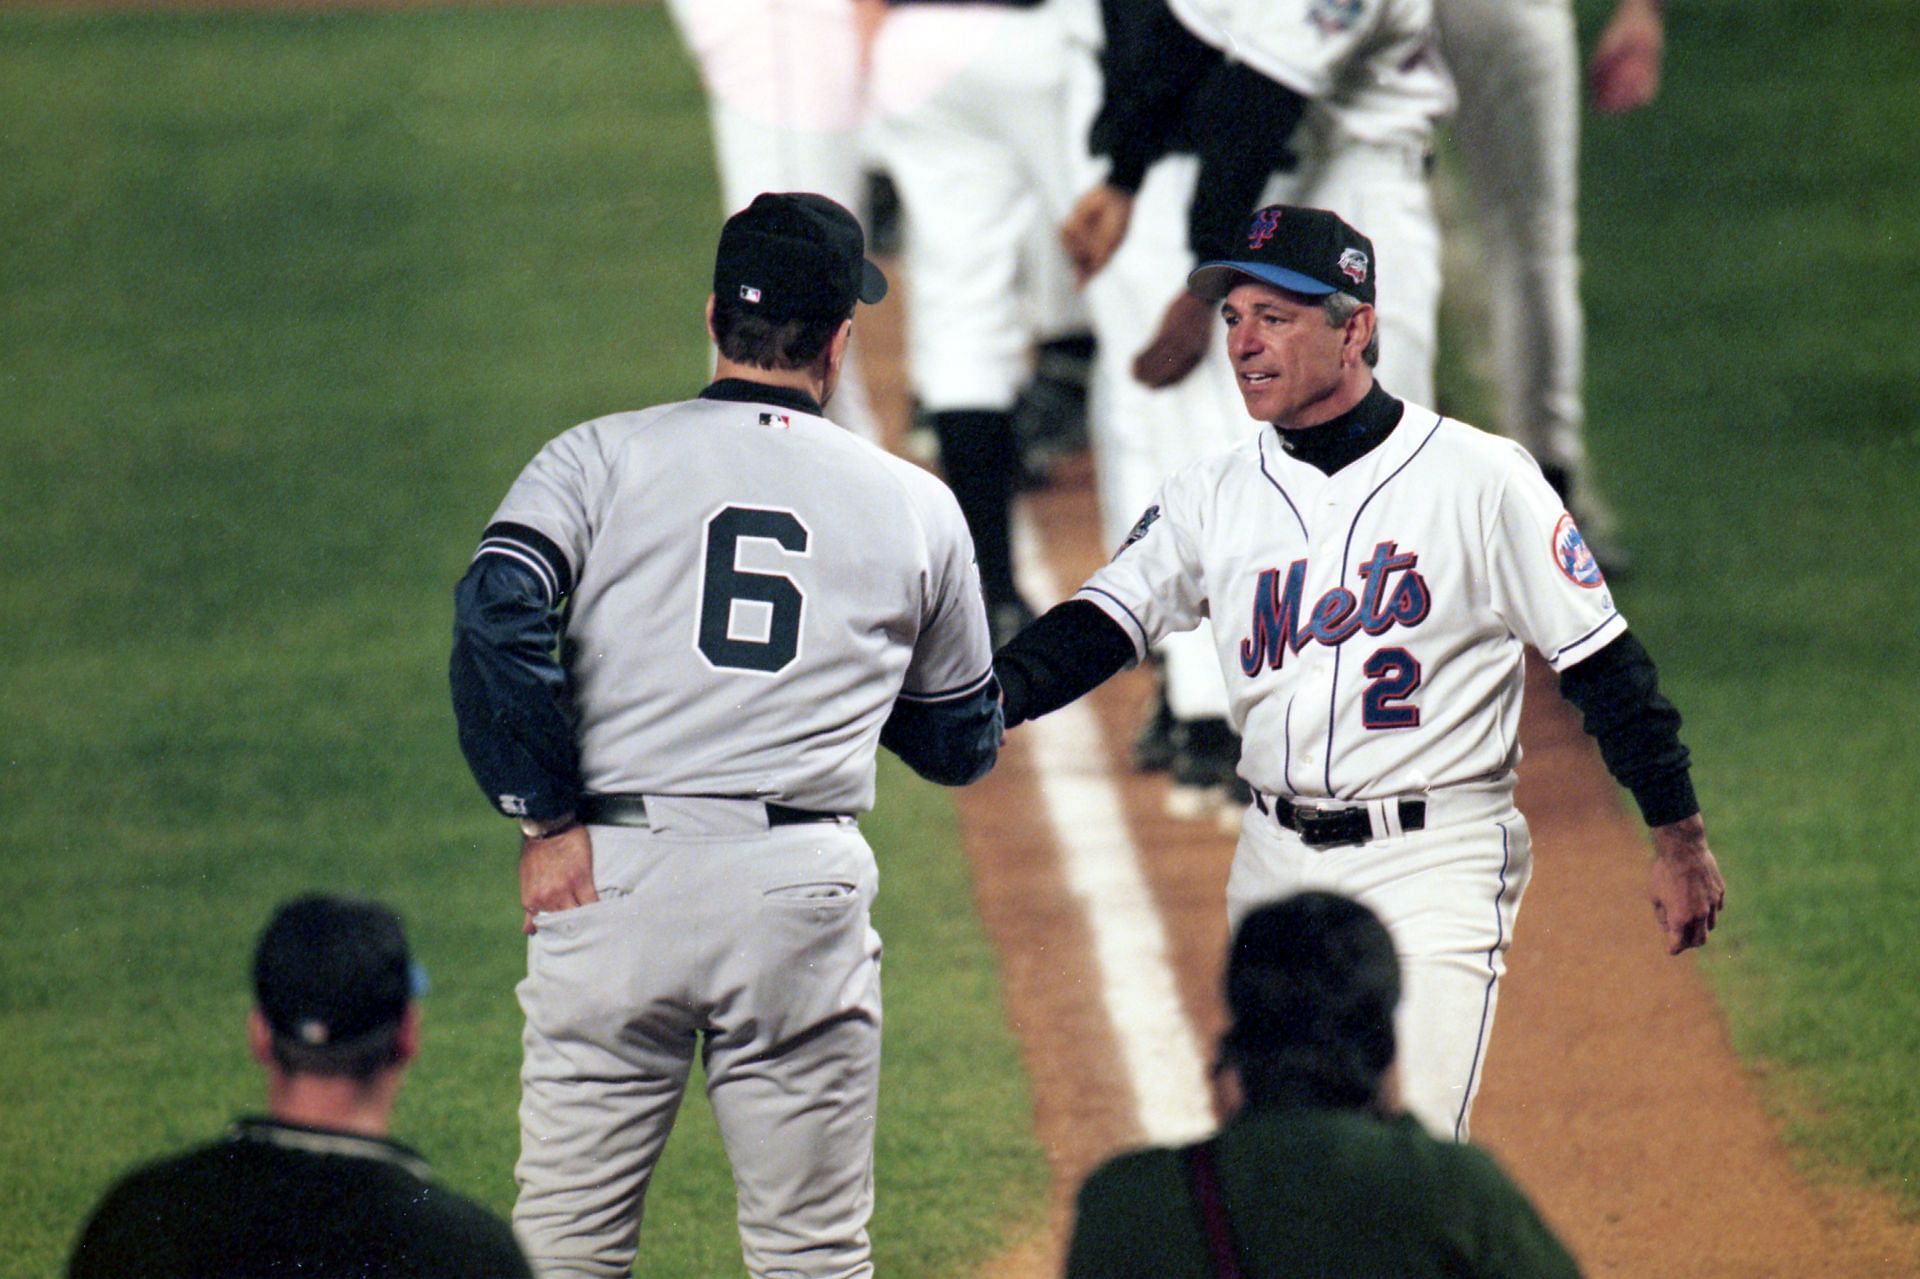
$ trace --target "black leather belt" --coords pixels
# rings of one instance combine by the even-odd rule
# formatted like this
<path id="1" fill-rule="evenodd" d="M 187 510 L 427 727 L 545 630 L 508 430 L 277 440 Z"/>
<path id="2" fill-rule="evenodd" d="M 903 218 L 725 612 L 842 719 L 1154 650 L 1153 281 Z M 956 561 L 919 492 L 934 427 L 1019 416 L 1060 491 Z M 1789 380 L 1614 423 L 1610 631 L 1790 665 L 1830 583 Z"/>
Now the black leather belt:
<path id="1" fill-rule="evenodd" d="M 581 796 L 576 809 L 580 820 L 588 824 L 620 826 L 645 826 L 649 825 L 643 797 L 635 794 L 588 794 Z M 852 818 L 852 814 L 804 809 L 770 802 L 764 802 L 769 827 L 818 822 L 829 822 Z M 717 796 L 687 796 L 686 798 L 722 799 L 752 803 L 749 797 Z"/>
<path id="2" fill-rule="evenodd" d="M 1371 813 L 1366 806 L 1322 808 L 1297 805 L 1282 796 L 1267 796 L 1255 791 L 1254 802 L 1259 811 L 1272 815 L 1278 824 L 1293 831 L 1309 846 L 1326 847 L 1365 843 L 1371 839 L 1388 837 L 1389 831 L 1375 831 Z M 1424 830 L 1427 805 L 1424 800 L 1402 799 L 1395 802 L 1402 832 Z"/>

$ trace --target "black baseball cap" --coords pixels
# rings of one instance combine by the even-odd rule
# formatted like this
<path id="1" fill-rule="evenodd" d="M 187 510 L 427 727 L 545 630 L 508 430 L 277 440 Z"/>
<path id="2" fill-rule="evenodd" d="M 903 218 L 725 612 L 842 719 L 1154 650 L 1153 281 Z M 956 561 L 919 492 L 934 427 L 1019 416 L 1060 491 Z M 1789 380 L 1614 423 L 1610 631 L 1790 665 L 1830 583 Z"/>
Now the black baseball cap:
<path id="1" fill-rule="evenodd" d="M 1188 290 L 1211 301 L 1222 300 L 1245 276 L 1295 293 L 1320 296 L 1342 291 L 1367 304 L 1374 304 L 1376 261 L 1371 241 L 1329 210 L 1275 204 L 1256 211 L 1233 257 L 1203 262 L 1188 277 Z"/>
<path id="2" fill-rule="evenodd" d="M 390 908 L 369 900 L 315 894 L 281 904 L 259 938 L 252 966 L 256 1002 L 276 1036 L 317 1047 L 353 1040 L 397 1024 L 412 999 L 425 991 L 424 972 L 412 960 L 399 918 Z"/>
<path id="3" fill-rule="evenodd" d="M 845 207 L 817 193 L 761 193 L 745 208 L 729 217 L 721 230 L 714 271 L 714 296 L 776 320 L 840 317 L 849 314 L 857 301 L 874 304 L 886 297 L 887 280 L 866 256 L 864 234 L 858 221 Z"/>

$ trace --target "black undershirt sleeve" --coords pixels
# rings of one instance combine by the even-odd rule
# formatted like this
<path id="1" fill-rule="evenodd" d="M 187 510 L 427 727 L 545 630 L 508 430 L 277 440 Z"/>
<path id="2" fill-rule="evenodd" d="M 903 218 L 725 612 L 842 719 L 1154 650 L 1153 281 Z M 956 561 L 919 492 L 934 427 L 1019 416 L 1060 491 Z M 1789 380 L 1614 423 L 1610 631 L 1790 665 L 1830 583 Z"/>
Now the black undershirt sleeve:
<path id="1" fill-rule="evenodd" d="M 1221 54 L 1192 35 L 1167 8 L 1164 0 L 1101 0 L 1106 41 L 1100 57 L 1104 86 L 1102 104 L 1090 131 L 1091 152 L 1111 158 L 1107 183 L 1117 189 L 1136 193 L 1150 165 L 1173 148 L 1170 135 L 1180 127 L 1188 97 L 1207 74 L 1224 64 Z"/>
<path id="2" fill-rule="evenodd" d="M 1561 694 L 1582 713 L 1584 730 L 1596 739 L 1602 758 L 1613 778 L 1632 792 L 1647 824 L 1654 827 L 1682 820 L 1700 811 L 1691 782 L 1689 752 L 1679 739 L 1680 713 L 1658 689 L 1657 671 L 1649 654 L 1630 631 L 1558 676 Z"/>
<path id="3" fill-rule="evenodd" d="M 1088 692 L 1135 661 L 1134 644 L 1124 629 L 1095 604 L 1074 598 L 1054 607 L 1023 629 L 995 655 L 994 669 L 1002 689 L 1006 728 L 1064 706 Z"/>
<path id="4" fill-rule="evenodd" d="M 1188 241 L 1197 262 L 1229 258 L 1242 240 L 1265 186 L 1276 171 L 1295 167 L 1289 142 L 1307 106 L 1306 98 L 1241 63 L 1228 61 L 1207 75 L 1191 96 L 1188 114 L 1201 164 L 1189 210 Z"/>

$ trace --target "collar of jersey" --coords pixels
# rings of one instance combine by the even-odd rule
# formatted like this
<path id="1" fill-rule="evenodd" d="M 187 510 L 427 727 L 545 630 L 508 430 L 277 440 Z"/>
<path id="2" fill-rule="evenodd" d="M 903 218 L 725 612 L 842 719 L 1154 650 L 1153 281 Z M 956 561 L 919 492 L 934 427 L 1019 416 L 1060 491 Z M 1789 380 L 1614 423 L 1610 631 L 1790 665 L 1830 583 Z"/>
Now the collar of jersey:
<path id="1" fill-rule="evenodd" d="M 822 415 L 823 409 L 820 403 L 804 391 L 737 378 L 723 378 L 712 383 L 701 392 L 699 398 L 709 400 L 772 405 L 817 416 Z"/>
<path id="2" fill-rule="evenodd" d="M 430 1177 L 430 1167 L 424 1158 L 410 1148 L 389 1140 L 340 1131 L 295 1125 L 264 1118 L 244 1118 L 235 1122 L 228 1133 L 228 1140 L 254 1142 L 315 1154 L 371 1159 L 397 1165 L 423 1181 Z"/>
<path id="3" fill-rule="evenodd" d="M 1373 450 L 1391 434 L 1403 415 L 1404 405 L 1385 391 L 1376 381 L 1362 400 L 1347 412 L 1318 426 L 1296 431 L 1275 431 L 1286 454 L 1331 475 Z"/>

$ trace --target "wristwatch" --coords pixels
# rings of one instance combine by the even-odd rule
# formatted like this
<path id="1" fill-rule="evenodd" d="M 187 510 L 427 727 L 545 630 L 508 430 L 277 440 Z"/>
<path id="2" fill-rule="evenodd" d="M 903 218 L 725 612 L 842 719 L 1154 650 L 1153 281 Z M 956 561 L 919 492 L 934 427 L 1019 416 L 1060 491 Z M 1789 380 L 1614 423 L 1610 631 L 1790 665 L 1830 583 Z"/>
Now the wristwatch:
<path id="1" fill-rule="evenodd" d="M 544 839 L 563 833 L 579 824 L 576 814 L 569 813 L 557 818 L 541 820 L 523 817 L 518 819 L 518 824 L 523 837 L 529 839 Z"/>

